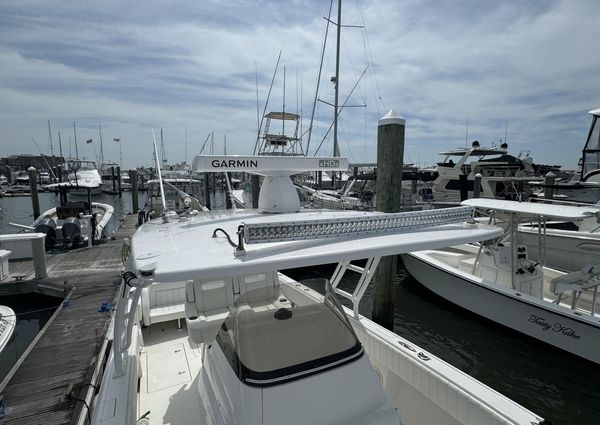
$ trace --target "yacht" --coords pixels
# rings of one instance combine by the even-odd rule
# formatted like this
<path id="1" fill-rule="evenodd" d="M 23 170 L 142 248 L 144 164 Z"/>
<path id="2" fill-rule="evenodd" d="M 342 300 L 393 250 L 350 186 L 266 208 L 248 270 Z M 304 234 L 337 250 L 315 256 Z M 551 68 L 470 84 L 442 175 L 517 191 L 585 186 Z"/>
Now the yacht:
<path id="1" fill-rule="evenodd" d="M 521 151 L 517 157 L 508 154 L 508 143 L 503 143 L 498 147 L 483 147 L 478 141 L 474 141 L 471 147 L 454 149 L 439 153 L 444 156 L 444 160 L 437 164 L 437 177 L 432 184 L 432 191 L 434 202 L 459 202 L 461 198 L 461 178 L 466 178 L 464 185 L 465 196 L 472 198 L 474 194 L 475 175 L 479 174 L 482 176 L 481 181 L 480 196 L 488 198 L 518 199 L 531 181 L 542 181 L 542 177 L 537 177 L 542 171 L 538 166 L 534 166 L 529 151 Z M 455 164 L 454 158 L 458 158 Z"/>
<path id="2" fill-rule="evenodd" d="M 578 172 L 574 174 L 571 180 L 565 181 L 558 181 L 550 187 L 554 190 L 554 195 L 562 200 L 594 204 L 600 201 L 600 125 L 599 121 L 600 113 L 600 108 L 589 111 L 592 119 L 586 142 L 583 149 L 579 164 Z M 543 188 L 535 195 L 543 198 Z M 540 185 L 545 188 L 547 185 Z"/>
<path id="3" fill-rule="evenodd" d="M 102 193 L 102 179 L 100 175 L 95 161 L 76 159 L 69 159 L 67 162 L 68 171 L 67 182 L 55 184 L 59 186 L 68 186 L 71 194 L 74 195 L 98 195 Z M 53 187 L 56 185 L 49 185 L 49 187 Z"/>
<path id="4" fill-rule="evenodd" d="M 245 157 L 198 157 L 194 161 L 195 172 L 243 171 L 265 175 L 259 198 L 259 210 L 168 213 L 142 224 L 125 247 L 128 254 L 107 344 L 111 348 L 100 382 L 91 384 L 83 398 L 90 407 L 92 425 L 174 424 L 432 424 L 543 424 L 543 419 L 401 337 L 358 314 L 360 301 L 382 256 L 500 236 L 501 228 L 472 222 L 472 207 L 390 214 L 371 212 L 302 210 L 289 174 L 305 170 L 320 170 L 319 158 Z M 279 270 L 338 262 L 332 281 L 325 282 L 324 296 L 282 274 Z M 359 273 L 361 279 L 351 294 L 337 287 L 345 272 Z M 347 159 L 327 158 L 337 171 L 347 166 Z M 352 308 L 341 307 L 338 297 L 348 298 Z M 368 258 L 363 268 L 351 262 Z"/>
<path id="5" fill-rule="evenodd" d="M 488 199 L 479 198 L 463 201 L 462 205 L 475 207 L 483 213 L 490 224 L 502 222 L 504 233 L 500 238 L 486 239 L 477 245 L 471 244 L 454 245 L 444 249 L 422 250 L 402 255 L 406 270 L 424 286 L 438 295 L 468 310 L 529 336 L 600 365 L 600 300 L 597 295 L 600 282 L 600 259 L 581 270 L 567 273 L 545 266 L 545 225 L 546 220 L 576 221 L 598 216 L 598 210 L 593 208 Z M 520 223 L 536 223 L 539 249 L 534 257 L 523 242 L 517 229 Z"/>
<path id="6" fill-rule="evenodd" d="M 164 196 L 168 210 L 180 213 L 190 208 L 200 210 L 204 209 L 199 199 L 203 193 L 204 183 L 187 171 L 172 171 L 162 170 L 160 178 L 151 179 L 147 181 L 147 195 L 144 209 L 148 214 L 153 215 L 161 214 L 164 208 L 163 197 Z"/>

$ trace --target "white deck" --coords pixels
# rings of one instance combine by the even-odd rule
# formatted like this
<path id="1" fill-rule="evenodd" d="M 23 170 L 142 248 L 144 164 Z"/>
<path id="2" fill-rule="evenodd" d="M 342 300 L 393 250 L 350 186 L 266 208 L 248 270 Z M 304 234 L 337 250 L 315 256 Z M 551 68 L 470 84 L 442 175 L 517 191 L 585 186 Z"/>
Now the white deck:
<path id="1" fill-rule="evenodd" d="M 177 321 L 164 322 L 153 325 L 143 330 L 144 346 L 140 356 L 142 375 L 140 382 L 137 418 L 150 411 L 148 418 L 150 425 L 170 424 L 175 425 L 197 425 L 208 424 L 206 416 L 198 390 L 198 384 L 199 374 L 202 367 L 202 354 L 199 346 L 191 341 L 185 327 L 185 321 L 182 320 L 182 329 L 177 329 Z"/>

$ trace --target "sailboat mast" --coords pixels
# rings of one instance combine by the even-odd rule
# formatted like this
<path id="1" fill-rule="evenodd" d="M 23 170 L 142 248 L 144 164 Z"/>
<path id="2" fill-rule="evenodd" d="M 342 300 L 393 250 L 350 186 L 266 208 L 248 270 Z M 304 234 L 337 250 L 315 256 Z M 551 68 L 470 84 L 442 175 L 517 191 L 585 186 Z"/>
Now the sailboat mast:
<path id="1" fill-rule="evenodd" d="M 59 130 L 58 134 L 59 146 L 59 154 L 62 162 L 64 159 L 62 149 L 61 135 Z"/>
<path id="2" fill-rule="evenodd" d="M 74 122 L 73 121 L 74 138 L 75 147 L 76 155 L 76 159 L 79 159 L 78 152 L 77 140 L 76 133 L 76 123 Z"/>
<path id="3" fill-rule="evenodd" d="M 338 0 L 338 5 L 337 30 L 336 61 L 335 84 L 335 90 L 334 113 L 334 144 L 333 157 L 339 157 L 340 155 L 338 140 L 338 114 L 339 92 L 339 68 L 340 56 L 341 22 L 341 8 L 342 0 Z"/>
<path id="4" fill-rule="evenodd" d="M 103 142 L 101 128 L 101 123 L 99 122 L 98 126 L 99 130 L 100 146 L 99 160 L 100 164 L 99 165 L 103 164 L 104 163 L 103 148 Z"/>
<path id="5" fill-rule="evenodd" d="M 54 169 L 55 165 L 55 158 L 53 150 L 52 136 L 51 133 L 50 121 L 48 119 L 48 123 L 49 139 L 50 149 L 52 160 L 52 166 Z"/>
<path id="6" fill-rule="evenodd" d="M 283 72 L 283 106 L 282 135 L 285 136 L 285 105 L 286 85 L 286 68 L 284 65 Z M 283 146 L 282 148 L 282 153 L 283 151 Z"/>

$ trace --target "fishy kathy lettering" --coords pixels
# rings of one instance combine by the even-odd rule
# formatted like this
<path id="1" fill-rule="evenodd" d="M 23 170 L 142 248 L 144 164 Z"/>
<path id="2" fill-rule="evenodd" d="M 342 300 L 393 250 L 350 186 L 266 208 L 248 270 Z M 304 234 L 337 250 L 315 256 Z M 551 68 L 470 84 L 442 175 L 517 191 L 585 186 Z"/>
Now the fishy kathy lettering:
<path id="1" fill-rule="evenodd" d="M 532 313 L 528 321 L 537 325 L 541 327 L 544 332 L 550 330 L 557 333 L 570 337 L 574 339 L 580 339 L 580 337 L 573 328 L 567 327 L 558 322 L 552 323 L 548 322 L 545 318 L 538 316 Z"/>

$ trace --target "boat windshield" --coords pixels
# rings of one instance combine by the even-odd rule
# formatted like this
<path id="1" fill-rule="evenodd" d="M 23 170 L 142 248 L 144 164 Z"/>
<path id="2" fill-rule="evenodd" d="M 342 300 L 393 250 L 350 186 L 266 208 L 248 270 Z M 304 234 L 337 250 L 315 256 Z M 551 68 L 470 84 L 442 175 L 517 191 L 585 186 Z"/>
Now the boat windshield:
<path id="1" fill-rule="evenodd" d="M 229 316 L 225 321 L 216 339 L 226 357 L 241 381 L 253 386 L 263 386 L 274 385 L 296 379 L 353 361 L 362 355 L 363 350 L 348 320 L 330 287 L 323 303 L 316 302 L 299 305 L 291 301 L 286 294 L 286 289 L 270 287 L 248 292 L 239 298 Z"/>

